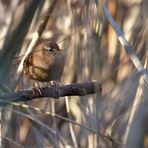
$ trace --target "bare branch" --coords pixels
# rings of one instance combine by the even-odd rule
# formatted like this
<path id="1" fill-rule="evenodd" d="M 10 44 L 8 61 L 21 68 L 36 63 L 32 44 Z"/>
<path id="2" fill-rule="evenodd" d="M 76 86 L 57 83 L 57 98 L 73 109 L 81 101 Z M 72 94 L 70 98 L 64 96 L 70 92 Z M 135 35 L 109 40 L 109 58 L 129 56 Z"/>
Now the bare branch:
<path id="1" fill-rule="evenodd" d="M 23 58 L 22 59 L 20 64 L 17 70 L 17 74 L 21 73 L 23 70 L 23 65 L 24 61 L 27 56 L 32 50 L 38 41 L 42 34 L 45 28 L 47 23 L 50 18 L 51 14 L 55 7 L 57 0 L 53 0 L 51 3 L 51 4 L 48 9 L 47 13 L 48 15 L 44 17 L 39 26 L 36 33 L 35 34 L 26 52 Z"/>
<path id="2" fill-rule="evenodd" d="M 130 58 L 137 70 L 139 71 L 147 85 L 148 85 L 148 74 L 146 70 L 143 66 L 136 53 L 134 49 L 129 43 L 124 36 L 123 32 L 121 31 L 120 27 L 115 21 L 110 14 L 107 8 L 105 6 L 103 7 L 104 13 L 107 19 L 111 24 L 115 31 L 118 37 L 118 39 L 123 47 L 125 48 L 127 54 Z"/>
<path id="3" fill-rule="evenodd" d="M 62 86 L 54 85 L 50 86 L 42 87 L 41 88 L 37 87 L 31 89 L 25 90 L 23 90 L 15 92 L 6 93 L 2 95 L 0 95 L 1 102 L 4 103 L 6 102 L 6 104 L 10 102 L 27 101 L 38 98 L 48 97 L 56 99 L 59 99 L 60 97 L 69 96 L 84 96 L 89 94 L 100 93 L 101 93 L 102 89 L 101 84 L 97 82 L 89 82 L 85 83 L 73 84 Z"/>

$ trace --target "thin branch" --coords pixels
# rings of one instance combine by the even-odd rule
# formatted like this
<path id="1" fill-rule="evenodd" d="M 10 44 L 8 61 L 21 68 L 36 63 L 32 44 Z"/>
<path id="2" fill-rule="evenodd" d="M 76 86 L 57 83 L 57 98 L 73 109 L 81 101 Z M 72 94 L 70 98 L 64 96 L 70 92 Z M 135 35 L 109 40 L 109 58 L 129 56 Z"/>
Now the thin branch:
<path id="1" fill-rule="evenodd" d="M 55 135 L 55 131 L 47 125 L 45 124 L 36 117 L 30 116 L 30 115 L 16 110 L 8 108 L 5 108 L 5 110 L 12 111 L 12 112 L 21 116 L 27 117 L 29 119 L 33 122 L 37 124 L 35 125 L 38 125 L 38 128 L 41 128 L 42 126 L 42 131 L 46 131 L 50 134 L 48 134 L 49 138 L 48 141 L 49 139 L 51 143 L 52 142 L 53 145 L 56 146 L 57 146 L 57 144 L 54 138 L 53 138 Z"/>
<path id="2" fill-rule="evenodd" d="M 53 116 L 57 118 L 61 119 L 67 122 L 69 122 L 84 129 L 89 131 L 90 132 L 97 134 L 99 134 L 99 136 L 100 136 L 107 139 L 113 143 L 113 144 L 117 144 L 123 147 L 126 147 L 126 145 L 124 145 L 112 137 L 112 135 L 108 134 L 109 133 L 105 134 L 100 132 L 96 129 L 91 128 L 86 125 L 84 125 L 74 121 L 75 120 L 70 119 L 54 113 L 47 111 L 46 112 L 43 110 L 37 107 L 34 107 L 26 104 L 18 103 L 12 103 L 12 105 L 24 107 L 23 108 L 29 109 L 28 108 L 32 110 L 40 113 L 44 115 L 48 115 Z M 13 111 L 19 114 L 24 115 L 24 116 L 29 118 L 30 120 L 34 119 L 33 117 L 25 113 L 23 113 L 16 111 L 12 109 L 8 109 L 8 110 Z M 36 122 L 37 122 L 38 124 L 41 124 L 40 122 L 38 123 L 38 120 L 40 120 L 38 119 L 36 120 L 32 120 Z"/>
<path id="3" fill-rule="evenodd" d="M 38 33 L 40 37 L 41 36 L 45 28 L 48 21 L 49 20 L 52 13 L 56 5 L 57 1 L 58 0 L 53 0 L 51 3 L 50 8 L 49 6 L 47 13 L 48 11 L 48 15 L 45 16 L 42 21 L 38 29 Z"/>
<path id="4" fill-rule="evenodd" d="M 11 147 L 13 145 L 19 146 L 17 147 L 21 148 L 25 148 L 25 147 L 11 139 L 11 138 L 5 136 L 1 136 L 3 140 L 5 140 L 9 142 L 10 143 L 12 143 Z"/>
<path id="5" fill-rule="evenodd" d="M 113 138 L 112 137 L 112 136 L 104 134 L 95 129 L 93 129 L 87 126 L 88 125 L 83 125 L 72 120 L 61 116 L 56 114 L 54 114 L 56 118 L 59 118 L 71 123 L 87 130 L 96 134 L 100 134 L 98 135 L 112 142 L 113 143 L 124 146 L 125 148 L 125 146 Z M 52 133 L 52 136 L 56 133 L 55 132 L 41 121 L 35 117 L 33 117 L 28 114 L 18 111 L 14 110 L 15 109 L 5 108 L 6 109 L 20 115 L 28 118 L 29 119 L 33 122 L 37 123 L 39 125 L 44 127 L 47 131 L 48 133 L 48 130 L 51 135 Z M 38 111 L 38 109 L 36 110 L 35 108 L 36 112 L 37 111 L 44 112 L 44 114 L 51 115 L 52 117 L 53 113 L 48 112 L 46 113 L 40 109 Z M 50 138 L 54 144 L 56 144 L 53 138 L 51 137 Z M 15 102 L 13 105 L 17 105 L 18 106 Z M 33 107 L 31 107 L 31 109 L 34 109 Z M 28 105 L 25 106 L 25 107 L 26 108 Z M 30 105 L 29 107 L 30 109 Z M 24 105 L 23 106 L 24 108 Z"/>
<path id="6" fill-rule="evenodd" d="M 27 34 L 29 28 L 32 21 L 32 19 L 38 6 L 40 1 L 38 0 L 31 0 L 26 4 L 28 4 L 25 10 L 22 15 L 22 17 L 19 22 L 18 25 L 13 28 L 14 25 L 12 25 L 10 26 L 10 30 L 12 29 L 11 33 L 8 33 L 10 34 L 6 36 L 5 42 L 3 46 L 3 49 L 0 55 L 0 74 L 1 72 L 0 81 L 0 85 L 3 89 L 4 86 L 2 86 L 4 83 L 6 79 L 6 75 L 8 72 L 14 56 L 19 50 L 22 44 L 26 34 Z"/>
<path id="7" fill-rule="evenodd" d="M 64 117 L 58 114 L 52 113 L 54 112 L 46 111 L 46 112 L 43 110 L 37 107 L 35 107 L 25 104 L 14 102 L 13 101 L 12 105 L 21 107 L 26 109 L 30 109 L 34 111 L 43 115 L 54 116 L 56 118 L 63 120 L 67 122 L 69 122 L 80 127 L 89 131 L 90 132 L 92 132 L 96 134 L 98 133 L 98 131 L 87 126 L 76 122 L 73 120 L 66 117 Z"/>
<path id="8" fill-rule="evenodd" d="M 107 19 L 111 24 L 115 31 L 118 37 L 118 39 L 123 47 L 125 48 L 127 54 L 130 58 L 137 70 L 139 71 L 147 85 L 148 85 L 148 74 L 146 70 L 143 66 L 136 53 L 134 49 L 129 43 L 124 36 L 123 32 L 122 32 L 120 27 L 115 21 L 110 14 L 107 8 L 104 5 L 103 10 L 105 15 Z"/>
<path id="9" fill-rule="evenodd" d="M 37 31 L 34 36 L 30 44 L 29 45 L 29 46 L 24 56 L 21 61 L 19 66 L 17 70 L 17 74 L 21 73 L 23 70 L 23 63 L 28 54 L 30 53 L 38 41 L 43 32 L 50 17 L 52 12 L 53 12 L 54 9 L 56 4 L 57 0 L 53 0 L 51 3 L 51 4 L 48 9 L 47 13 L 48 15 L 44 17 L 42 21 L 41 22 L 41 23 L 38 28 Z"/>
<path id="10" fill-rule="evenodd" d="M 54 85 L 38 88 L 40 87 L 35 87 L 31 89 L 25 90 L 23 90 L 15 92 L 6 93 L 2 95 L 0 95 L 1 102 L 6 104 L 12 101 L 12 102 L 25 101 L 29 101 L 33 99 L 39 98 L 48 97 L 56 99 L 59 99 L 60 97 L 69 96 L 84 96 L 89 94 L 100 93 L 101 93 L 102 89 L 101 84 L 97 82 L 89 82 L 85 83 L 73 84 L 62 86 Z"/>

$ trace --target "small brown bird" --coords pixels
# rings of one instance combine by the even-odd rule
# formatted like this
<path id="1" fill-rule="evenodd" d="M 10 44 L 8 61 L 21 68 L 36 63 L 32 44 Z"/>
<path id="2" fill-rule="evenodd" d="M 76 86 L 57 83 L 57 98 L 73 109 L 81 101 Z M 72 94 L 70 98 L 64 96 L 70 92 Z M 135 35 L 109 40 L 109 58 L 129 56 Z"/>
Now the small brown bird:
<path id="1" fill-rule="evenodd" d="M 48 82 L 52 80 L 56 80 L 61 76 L 63 71 L 65 58 L 63 50 L 59 48 L 59 46 L 54 42 L 48 41 L 44 41 L 39 43 L 38 43 L 32 52 L 25 58 L 24 63 L 24 70 L 29 79 L 38 80 L 36 81 L 44 82 Z"/>

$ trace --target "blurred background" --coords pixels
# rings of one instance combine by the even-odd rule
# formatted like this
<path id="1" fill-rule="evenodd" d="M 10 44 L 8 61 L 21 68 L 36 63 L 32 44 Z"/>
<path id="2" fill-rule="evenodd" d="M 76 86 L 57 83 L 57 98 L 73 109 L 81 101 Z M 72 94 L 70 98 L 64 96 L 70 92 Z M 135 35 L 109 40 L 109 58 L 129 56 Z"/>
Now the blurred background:
<path id="1" fill-rule="evenodd" d="M 41 98 L 26 102 L 21 102 L 19 106 L 15 104 L 9 105 L 3 108 L 1 124 L 2 124 L 2 147 L 11 148 L 17 148 L 21 147 L 32 148 L 47 148 L 52 147 L 83 148 L 87 147 L 89 148 L 128 147 L 133 148 L 144 147 L 148 147 L 148 128 L 147 124 L 148 120 L 147 98 L 148 94 L 147 87 L 140 78 L 140 74 L 136 70 L 121 44 L 118 42 L 118 38 L 105 16 L 102 9 L 105 4 L 109 11 L 122 30 L 126 38 L 134 48 L 141 62 L 146 65 L 147 60 L 148 38 L 148 13 L 147 9 L 148 5 L 148 0 L 111 0 L 107 1 L 87 0 L 11 0 L 0 0 L 0 93 L 3 94 L 7 92 L 11 92 L 34 87 L 34 81 L 27 78 L 23 71 L 18 70 L 19 65 L 32 39 L 34 38 L 39 27 L 45 17 L 50 16 L 41 36 L 39 40 L 51 40 L 56 42 L 60 47 L 66 51 L 66 62 L 63 74 L 60 81 L 61 84 L 67 84 L 85 82 L 97 81 L 101 83 L 103 87 L 102 95 L 101 93 L 80 97 L 76 96 L 61 98 L 57 100 L 50 98 Z M 52 3 L 56 4 L 51 14 L 48 10 Z M 113 139 L 111 140 L 103 135 L 110 135 Z M 39 86 L 45 86 L 49 83 L 40 83 Z"/>

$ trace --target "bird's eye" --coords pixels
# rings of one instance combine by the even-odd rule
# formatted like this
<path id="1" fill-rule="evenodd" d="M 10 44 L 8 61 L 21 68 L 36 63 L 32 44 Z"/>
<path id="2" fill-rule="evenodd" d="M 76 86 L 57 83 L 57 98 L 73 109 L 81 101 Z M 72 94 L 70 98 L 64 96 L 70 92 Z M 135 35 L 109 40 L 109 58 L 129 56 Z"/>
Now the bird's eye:
<path id="1" fill-rule="evenodd" d="M 52 51 L 53 51 L 53 48 L 50 48 L 47 50 Z"/>

